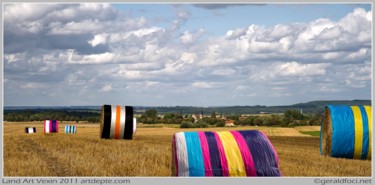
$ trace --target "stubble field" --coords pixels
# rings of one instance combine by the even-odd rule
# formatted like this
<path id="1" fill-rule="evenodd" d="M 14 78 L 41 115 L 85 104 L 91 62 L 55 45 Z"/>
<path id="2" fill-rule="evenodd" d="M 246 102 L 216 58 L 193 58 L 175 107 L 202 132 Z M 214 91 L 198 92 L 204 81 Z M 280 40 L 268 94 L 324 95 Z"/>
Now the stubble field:
<path id="1" fill-rule="evenodd" d="M 60 124 L 59 133 L 55 134 L 43 134 L 43 122 L 23 123 L 4 123 L 4 154 L 4 176 L 62 176 L 66 177 L 73 176 L 109 176 L 113 177 L 134 176 L 139 176 L 143 177 L 152 176 L 160 177 L 165 176 L 171 176 L 171 157 L 172 135 L 177 132 L 184 131 L 253 130 L 261 130 L 269 137 L 279 156 L 280 168 L 283 176 L 303 177 L 330 176 L 371 176 L 371 160 L 358 160 L 340 159 L 321 156 L 319 152 L 319 138 L 303 134 L 298 131 L 319 131 L 319 127 L 278 128 L 274 127 L 243 127 L 221 128 L 189 129 L 180 129 L 164 125 L 140 125 L 132 140 L 108 140 L 99 138 L 99 124 L 75 124 L 77 128 L 77 134 L 65 134 L 63 126 L 68 123 Z M 24 134 L 25 127 L 36 127 L 38 133 L 32 134 Z"/>

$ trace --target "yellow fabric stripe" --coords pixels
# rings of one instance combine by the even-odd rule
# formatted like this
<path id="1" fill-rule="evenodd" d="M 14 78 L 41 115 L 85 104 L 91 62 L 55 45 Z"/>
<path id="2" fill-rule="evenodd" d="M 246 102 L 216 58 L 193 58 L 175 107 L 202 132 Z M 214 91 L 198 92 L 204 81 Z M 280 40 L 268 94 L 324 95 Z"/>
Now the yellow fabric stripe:
<path id="1" fill-rule="evenodd" d="M 224 149 L 228 164 L 228 169 L 230 176 L 246 176 L 246 172 L 244 164 L 240 150 L 236 141 L 233 135 L 228 131 L 223 131 L 221 132 L 217 132 L 217 133 L 221 140 Z"/>
<path id="2" fill-rule="evenodd" d="M 371 159 L 372 149 L 372 110 L 371 106 L 364 106 L 368 119 L 369 136 L 369 148 L 368 150 L 367 159 Z"/>
<path id="3" fill-rule="evenodd" d="M 355 133 L 355 137 L 354 139 L 355 143 L 354 150 L 354 154 L 353 158 L 356 159 L 361 159 L 362 148 L 363 140 L 363 128 L 362 117 L 360 109 L 358 106 L 351 106 L 353 112 L 354 118 L 355 130 L 354 128 Z"/>

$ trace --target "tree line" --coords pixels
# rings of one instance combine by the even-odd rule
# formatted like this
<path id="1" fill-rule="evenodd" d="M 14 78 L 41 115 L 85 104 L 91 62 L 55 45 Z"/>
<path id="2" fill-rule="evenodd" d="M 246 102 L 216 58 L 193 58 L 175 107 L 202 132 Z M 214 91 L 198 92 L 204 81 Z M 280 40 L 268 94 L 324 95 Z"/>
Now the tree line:
<path id="1" fill-rule="evenodd" d="M 323 112 L 304 114 L 296 110 L 288 110 L 283 113 L 285 114 L 278 114 L 258 115 L 254 115 L 242 118 L 240 114 L 236 114 L 224 115 L 216 116 L 216 112 L 212 112 L 211 116 L 207 116 L 197 120 L 190 115 L 185 115 L 173 113 L 166 113 L 163 118 L 158 115 L 156 109 L 149 109 L 143 114 L 138 118 L 139 122 L 147 124 L 154 124 L 158 123 L 169 124 L 180 124 L 180 128 L 202 128 L 212 126 L 221 127 L 225 126 L 225 122 L 224 118 L 227 120 L 234 120 L 234 125 L 263 126 L 275 126 L 288 127 L 314 125 L 320 125 L 322 120 Z"/>
<path id="2" fill-rule="evenodd" d="M 303 114 L 296 110 L 288 110 L 283 113 L 285 114 L 253 115 L 244 118 L 239 114 L 220 114 L 218 117 L 215 111 L 212 112 L 210 116 L 205 116 L 202 118 L 200 114 L 200 119 L 196 119 L 190 114 L 184 115 L 181 113 L 166 113 L 162 116 L 154 109 L 148 109 L 137 118 L 139 123 L 150 124 L 179 124 L 181 128 L 202 128 L 212 126 L 221 127 L 225 126 L 225 120 L 234 120 L 234 125 L 261 126 L 276 126 L 287 127 L 313 125 L 320 125 L 322 120 L 323 112 L 315 113 Z M 36 121 L 41 121 L 49 119 L 55 119 L 63 121 L 87 121 L 91 123 L 96 123 L 100 122 L 100 111 L 66 110 L 24 110 L 20 111 L 12 110 L 4 112 L 4 120 L 7 121 L 17 122 Z"/>
<path id="3" fill-rule="evenodd" d="M 64 121 L 87 121 L 92 123 L 99 122 L 100 120 L 100 113 L 97 111 L 90 111 L 58 110 L 24 110 L 20 111 L 16 110 L 11 110 L 13 111 L 4 111 L 4 120 L 7 121 L 17 122 L 38 121 L 42 121 L 52 119 Z"/>

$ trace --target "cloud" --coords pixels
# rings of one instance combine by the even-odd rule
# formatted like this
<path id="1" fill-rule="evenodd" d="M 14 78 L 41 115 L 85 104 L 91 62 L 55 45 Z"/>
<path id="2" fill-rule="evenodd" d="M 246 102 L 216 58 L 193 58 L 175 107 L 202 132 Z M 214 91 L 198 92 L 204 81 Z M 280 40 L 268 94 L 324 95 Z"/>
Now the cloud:
<path id="1" fill-rule="evenodd" d="M 271 65 L 263 66 L 261 70 L 254 71 L 253 75 L 250 76 L 250 79 L 254 80 L 267 81 L 274 79 L 287 78 L 305 77 L 312 76 L 322 76 L 326 74 L 327 72 L 327 68 L 331 65 L 326 63 L 312 64 L 302 64 L 294 61 L 292 62 L 282 62 L 275 63 Z"/>
<path id="2" fill-rule="evenodd" d="M 104 88 L 101 89 L 101 91 L 106 92 L 108 92 L 112 90 L 112 86 L 110 85 L 106 85 L 102 87 Z"/>
<path id="3" fill-rule="evenodd" d="M 214 88 L 214 85 L 212 83 L 204 82 L 194 82 L 193 84 L 192 82 L 192 87 L 201 88 L 207 89 Z"/>
<path id="4" fill-rule="evenodd" d="M 106 44 L 106 39 L 108 35 L 105 33 L 101 34 L 94 35 L 96 36 L 90 41 L 88 41 L 89 45 L 90 43 L 92 47 L 96 47 L 94 46 L 101 44 Z"/>
<path id="5" fill-rule="evenodd" d="M 371 92 L 371 54 L 372 12 L 361 9 L 355 9 L 337 20 L 322 18 L 308 22 L 292 23 L 281 23 L 271 26 L 251 24 L 241 27 L 233 27 L 220 34 L 212 35 L 209 26 L 202 28 L 191 28 L 190 21 L 194 16 L 194 12 L 187 6 L 171 6 L 172 16 L 157 23 L 152 17 L 138 16 L 122 12 L 109 4 L 17 4 L 4 4 L 4 55 L 5 99 L 7 104 L 22 103 L 15 95 L 26 98 L 22 100 L 31 104 L 55 103 L 90 104 L 109 101 L 114 102 L 122 101 L 124 94 L 136 104 L 151 102 L 157 104 L 162 100 L 171 104 L 218 104 L 217 97 L 231 97 L 219 102 L 233 104 L 266 104 L 261 101 L 272 102 L 283 102 L 280 97 L 301 97 L 313 87 L 316 94 L 311 94 L 311 99 L 323 97 L 322 93 L 330 93 L 332 98 L 339 97 L 346 97 L 368 96 Z M 232 5 L 227 4 L 211 5 L 200 4 L 195 6 L 205 9 L 225 11 L 230 10 Z M 27 100 L 41 95 L 37 90 L 44 95 L 52 94 L 55 99 L 44 99 Z M 80 101 L 70 101 L 66 94 L 74 94 Z M 113 94 L 110 99 L 106 96 L 99 97 L 91 92 L 98 92 L 102 95 Z M 197 103 L 198 98 L 206 100 Z M 159 101 L 150 98 L 157 96 Z M 29 94 L 22 94 L 27 89 Z"/>

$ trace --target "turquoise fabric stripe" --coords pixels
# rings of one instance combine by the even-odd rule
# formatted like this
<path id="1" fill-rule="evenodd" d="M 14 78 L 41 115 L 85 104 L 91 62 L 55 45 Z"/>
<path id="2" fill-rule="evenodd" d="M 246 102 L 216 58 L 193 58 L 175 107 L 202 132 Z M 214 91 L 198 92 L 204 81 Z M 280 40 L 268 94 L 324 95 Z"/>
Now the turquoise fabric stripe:
<path id="1" fill-rule="evenodd" d="M 205 176 L 205 172 L 204 165 L 203 157 L 200 140 L 197 132 L 185 132 L 185 137 L 188 154 L 189 171 L 189 175 L 192 176 Z"/>
<path id="2" fill-rule="evenodd" d="M 332 140 L 331 157 L 343 157 L 352 159 L 354 154 L 354 141 L 355 137 L 354 124 L 354 117 L 353 112 L 350 106 L 333 106 L 329 105 L 328 107 L 330 111 L 331 115 L 332 123 Z"/>
<path id="3" fill-rule="evenodd" d="M 366 159 L 368 153 L 369 143 L 369 134 L 368 121 L 368 117 L 365 110 L 364 106 L 359 106 L 361 113 L 362 117 L 363 129 L 363 137 L 362 150 L 361 159 Z"/>

